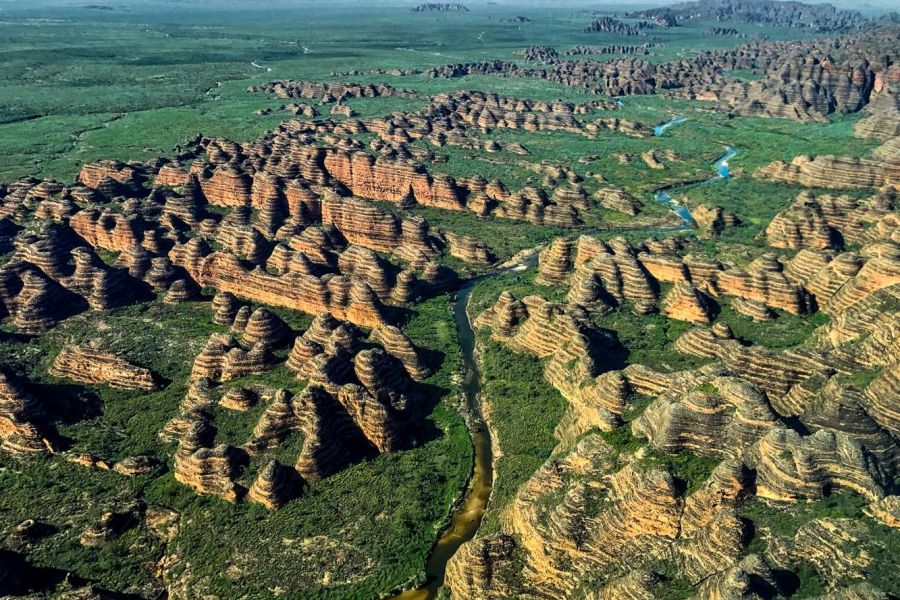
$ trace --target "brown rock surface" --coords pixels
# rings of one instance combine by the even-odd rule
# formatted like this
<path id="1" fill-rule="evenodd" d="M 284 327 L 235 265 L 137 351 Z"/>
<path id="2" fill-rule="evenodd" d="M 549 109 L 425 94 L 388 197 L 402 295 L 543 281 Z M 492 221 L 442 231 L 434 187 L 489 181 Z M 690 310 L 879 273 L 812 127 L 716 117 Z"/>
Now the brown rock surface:
<path id="1" fill-rule="evenodd" d="M 754 176 L 763 179 L 806 186 L 833 189 L 851 189 L 871 187 L 876 188 L 887 187 L 900 188 L 900 160 L 880 160 L 869 158 L 856 158 L 837 156 L 820 156 L 813 158 L 806 156 L 797 156 L 789 164 L 782 161 L 777 161 L 757 170 Z"/>
<path id="2" fill-rule="evenodd" d="M 711 322 L 710 309 L 712 301 L 704 294 L 692 286 L 689 282 L 683 280 L 676 283 L 664 299 L 662 303 L 662 311 L 670 318 L 698 324 L 707 324 Z"/>
<path id="3" fill-rule="evenodd" d="M 27 392 L 22 385 L 3 369 L 0 369 L 0 437 L 2 441 L 0 447 L 14 456 L 21 456 L 51 450 L 50 445 L 43 436 L 37 424 L 44 415 L 44 410 L 35 398 Z"/>
<path id="4" fill-rule="evenodd" d="M 247 496 L 248 500 L 259 504 L 271 510 L 279 508 L 299 493 L 301 482 L 295 471 L 289 467 L 285 467 L 273 459 L 265 465 L 249 490 Z"/>
<path id="5" fill-rule="evenodd" d="M 160 385 L 157 377 L 148 369 L 136 366 L 113 354 L 103 352 L 88 346 L 67 346 L 59 352 L 49 372 L 56 376 L 87 384 L 105 384 L 122 389 L 148 391 L 158 389 Z"/>

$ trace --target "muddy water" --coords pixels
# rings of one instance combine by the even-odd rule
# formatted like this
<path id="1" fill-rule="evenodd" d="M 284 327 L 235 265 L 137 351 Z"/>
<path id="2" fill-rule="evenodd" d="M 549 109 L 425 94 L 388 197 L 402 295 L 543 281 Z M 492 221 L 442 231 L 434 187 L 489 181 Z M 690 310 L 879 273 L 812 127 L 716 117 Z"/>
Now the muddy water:
<path id="1" fill-rule="evenodd" d="M 481 385 L 475 354 L 475 335 L 467 311 L 467 304 L 473 288 L 482 278 L 469 281 L 458 291 L 453 306 L 453 314 L 457 329 L 462 359 L 460 390 L 474 450 L 474 468 L 462 501 L 453 512 L 450 522 L 434 546 L 426 564 L 426 582 L 423 587 L 398 594 L 391 600 L 427 600 L 434 598 L 444 579 L 447 563 L 463 543 L 472 539 L 480 526 L 491 493 L 493 477 L 491 442 L 490 434 L 482 418 L 478 397 Z"/>
<path id="2" fill-rule="evenodd" d="M 426 582 L 422 587 L 402 592 L 389 598 L 389 600 L 429 600 L 435 597 L 444 580 L 447 563 L 463 543 L 473 539 L 481 523 L 491 494 L 493 479 L 493 462 L 490 432 L 483 420 L 479 400 L 481 384 L 475 352 L 475 334 L 468 315 L 468 302 L 473 289 L 481 281 L 508 271 L 523 270 L 535 262 L 541 246 L 521 252 L 492 273 L 468 281 L 458 291 L 453 304 L 453 315 L 457 330 L 462 362 L 460 390 L 468 427 L 474 450 L 474 467 L 462 501 L 454 510 L 449 523 L 433 547 L 426 564 Z M 695 225 L 689 210 L 677 202 L 664 190 L 659 190 L 654 198 L 668 206 L 683 219 L 682 226 L 666 229 L 670 231 L 689 230 Z M 726 153 L 713 164 L 719 176 L 713 179 L 727 179 L 730 175 L 727 162 L 737 153 L 732 147 L 726 145 Z M 667 126 L 686 119 L 675 117 Z M 600 230 L 583 231 L 588 236 Z M 668 189 L 687 187 L 683 184 Z M 648 234 L 658 230 L 648 229 Z"/>

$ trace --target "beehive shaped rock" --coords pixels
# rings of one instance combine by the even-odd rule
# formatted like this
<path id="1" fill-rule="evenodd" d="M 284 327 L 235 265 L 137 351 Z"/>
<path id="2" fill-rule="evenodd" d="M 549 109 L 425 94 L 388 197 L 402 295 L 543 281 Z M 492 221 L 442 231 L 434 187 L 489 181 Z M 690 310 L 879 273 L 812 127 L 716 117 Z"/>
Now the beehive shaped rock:
<path id="1" fill-rule="evenodd" d="M 575 437 L 592 427 L 608 430 L 619 423 L 619 416 L 627 410 L 627 383 L 619 376 L 607 373 L 599 375 L 598 348 L 595 343 L 597 336 L 584 312 L 574 307 L 551 303 L 538 296 L 528 296 L 520 302 L 505 291 L 494 305 L 475 319 L 476 328 L 490 327 L 493 339 L 508 344 L 511 349 L 541 358 L 549 358 L 544 365 L 544 378 L 570 403 L 570 409 L 557 431 L 560 436 Z"/>
<path id="2" fill-rule="evenodd" d="M 672 454 L 685 451 L 719 458 L 739 456 L 743 450 L 770 429 L 778 424 L 777 418 L 762 390 L 738 378 L 718 377 L 700 384 L 690 384 L 670 390 L 656 398 L 640 417 L 633 422 L 632 429 L 636 435 L 647 438 L 656 449 Z"/>
<path id="3" fill-rule="evenodd" d="M 255 344 L 248 350 L 242 348 L 233 337 L 219 334 L 213 334 L 200 354 L 195 358 L 191 373 L 191 380 L 205 377 L 214 380 L 225 381 L 246 375 L 262 373 L 274 367 L 274 361 L 270 350 L 267 345 L 259 343 Z"/>
<path id="4" fill-rule="evenodd" d="M 158 378 L 148 369 L 136 366 L 118 356 L 87 346 L 66 346 L 59 353 L 53 363 L 50 372 L 54 376 L 66 378 L 83 384 L 105 384 L 122 389 L 132 390 L 151 391 L 161 387 Z"/>
<path id="5" fill-rule="evenodd" d="M 294 410 L 301 422 L 301 429 L 304 439 L 303 447 L 295 465 L 296 469 L 306 481 L 315 482 L 340 470 L 352 459 L 353 455 L 345 440 L 347 428 L 354 426 L 336 414 L 337 401 L 322 388 L 315 386 L 309 386 L 295 399 Z"/>
<path id="6" fill-rule="evenodd" d="M 340 255 L 338 264 L 341 273 L 356 280 L 363 282 L 380 298 L 386 300 L 390 298 L 393 281 L 393 266 L 387 261 L 370 249 L 351 245 Z"/>
<path id="7" fill-rule="evenodd" d="M 212 448 L 200 448 L 191 453 L 180 451 L 176 453 L 174 471 L 175 479 L 181 483 L 192 488 L 198 493 L 216 495 L 230 502 L 236 501 L 242 491 L 235 481 L 238 458 L 236 449 L 223 444 Z"/>
<path id="8" fill-rule="evenodd" d="M 405 393 L 410 389 L 409 376 L 399 360 L 378 348 L 364 350 L 358 353 L 354 360 L 354 371 L 358 380 L 378 401 L 397 410 L 406 410 L 409 401 Z"/>
<path id="9" fill-rule="evenodd" d="M 298 430 L 300 423 L 292 405 L 292 396 L 287 390 L 279 389 L 265 409 L 253 431 L 252 441 L 248 445 L 248 449 L 255 452 L 265 448 L 275 448 L 292 434 Z"/>
<path id="10" fill-rule="evenodd" d="M 179 277 L 175 268 L 167 257 L 155 257 L 151 259 L 151 266 L 145 277 L 145 281 L 156 290 L 161 291 L 167 290 L 170 285 Z"/>
<path id="11" fill-rule="evenodd" d="M 251 181 L 249 177 L 227 166 L 215 168 L 210 176 L 199 179 L 199 183 L 204 195 L 210 204 L 226 207 L 248 206 L 251 201 Z"/>
<path id="12" fill-rule="evenodd" d="M 395 414 L 395 410 L 381 399 L 375 397 L 363 387 L 353 384 L 348 384 L 341 387 L 337 394 L 338 401 L 348 413 L 367 440 L 380 452 L 390 452 L 398 449 L 402 442 L 400 431 L 400 417 Z"/>
<path id="13" fill-rule="evenodd" d="M 604 287 L 600 276 L 596 273 L 587 271 L 577 273 L 573 278 L 570 289 L 566 296 L 566 302 L 572 305 L 578 306 L 592 313 L 603 314 L 612 311 L 618 303 L 610 295 Z"/>
<path id="14" fill-rule="evenodd" d="M 573 266 L 573 254 L 575 247 L 575 241 L 569 238 L 557 238 L 539 254 L 539 270 L 535 282 L 544 285 L 558 285 L 564 282 Z"/>
<path id="15" fill-rule="evenodd" d="M 871 256 L 853 277 L 830 297 L 822 307 L 823 312 L 833 315 L 843 312 L 882 290 L 900 284 L 900 258 L 894 254 L 896 246 L 890 244 L 885 250 L 889 251 L 883 256 Z"/>
<path id="16" fill-rule="evenodd" d="M 900 135 L 900 95 L 896 79 L 892 83 L 885 85 L 877 94 L 873 93 L 870 102 L 864 111 L 866 116 L 858 121 L 854 127 L 855 136 L 867 139 L 875 139 L 887 141 Z M 896 67 L 891 71 L 885 74 L 885 79 L 896 78 Z"/>
<path id="17" fill-rule="evenodd" d="M 103 512 L 99 518 L 91 523 L 80 535 L 79 541 L 82 546 L 91 547 L 98 547 L 118 538 L 126 531 L 139 523 L 142 510 L 136 505 L 118 510 Z"/>
<path id="18" fill-rule="evenodd" d="M 697 324 L 709 324 L 711 320 L 711 310 L 712 300 L 688 282 L 683 280 L 677 282 L 665 297 L 662 308 L 664 313 L 670 318 Z"/>
<path id="19" fill-rule="evenodd" d="M 214 297 L 212 301 L 212 306 L 215 311 L 213 322 L 217 324 L 229 326 L 233 324 L 238 311 L 242 307 L 240 303 L 234 295 L 228 292 L 219 292 Z"/>
<path id="20" fill-rule="evenodd" d="M 875 501 L 864 509 L 865 513 L 883 523 L 891 527 L 900 528 L 900 496 L 892 495 Z"/>
<path id="21" fill-rule="evenodd" d="M 401 243 L 402 227 L 399 219 L 393 215 L 364 200 L 353 198 L 342 198 L 330 193 L 324 197 L 322 203 L 322 223 L 334 225 L 350 243 L 381 252 L 391 252 Z"/>
<path id="22" fill-rule="evenodd" d="M 720 236 L 725 229 L 729 227 L 734 227 L 740 224 L 740 220 L 735 213 L 725 210 L 719 206 L 710 207 L 703 204 L 699 204 L 691 209 L 691 215 L 697 224 L 702 236 L 708 238 L 714 238 Z"/>
<path id="23" fill-rule="evenodd" d="M 625 191 L 619 188 L 602 188 L 594 196 L 604 208 L 620 212 L 632 216 L 636 216 L 642 207 L 642 202 L 637 198 Z"/>
<path id="24" fill-rule="evenodd" d="M 144 241 L 147 225 L 141 217 L 133 214 L 129 215 L 96 209 L 86 209 L 80 211 L 69 220 L 69 226 L 92 247 L 121 252 L 135 246 L 141 246 Z"/>
<path id="25" fill-rule="evenodd" d="M 146 249 L 139 245 L 135 244 L 121 251 L 118 262 L 127 269 L 129 274 L 136 279 L 144 279 L 151 266 L 151 254 Z"/>
<path id="26" fill-rule="evenodd" d="M 78 181 L 90 188 L 102 191 L 107 187 L 106 183 L 111 181 L 120 185 L 115 189 L 121 193 L 113 193 L 111 197 L 127 193 L 140 194 L 143 189 L 142 185 L 145 179 L 144 175 L 133 166 L 116 161 L 98 161 L 100 162 L 85 164 L 78 175 Z"/>
<path id="27" fill-rule="evenodd" d="M 370 287 L 362 281 L 354 281 L 347 277 L 331 275 L 320 277 L 289 272 L 278 276 L 271 275 L 258 268 L 248 272 L 232 254 L 215 252 L 204 259 L 200 272 L 195 274 L 199 282 L 233 294 L 238 297 L 276 307 L 287 308 L 315 315 L 325 310 L 362 327 L 376 327 L 384 322 L 382 303 Z"/>
<path id="28" fill-rule="evenodd" d="M 502 534 L 498 535 L 479 537 L 463 544 L 447 564 L 448 587 L 452 588 L 451 597 L 456 600 L 463 598 L 490 597 L 495 589 L 505 589 L 500 575 L 513 561 L 516 544 L 513 536 Z"/>
<path id="29" fill-rule="evenodd" d="M 291 332 L 282 319 L 264 307 L 256 309 L 250 316 L 243 330 L 243 342 L 251 346 L 260 343 L 273 347 L 278 347 Z"/>
<path id="30" fill-rule="evenodd" d="M 753 474 L 741 458 L 727 458 L 715 467 L 707 481 L 703 482 L 698 489 L 685 498 L 682 520 L 682 534 L 687 537 L 706 528 L 720 511 L 734 511 L 752 494 Z M 734 527 L 739 531 L 744 528 Z"/>
<path id="31" fill-rule="evenodd" d="M 860 400 L 868 415 L 877 422 L 879 426 L 890 432 L 895 438 L 900 437 L 900 406 L 895 400 L 900 389 L 900 363 L 895 363 L 883 367 L 880 374 L 866 387 Z"/>
<path id="32" fill-rule="evenodd" d="M 235 332 L 243 332 L 246 328 L 252 314 L 250 306 L 242 304 L 235 315 L 234 321 L 231 324 L 231 330 Z"/>
<path id="33" fill-rule="evenodd" d="M 180 411 L 187 413 L 195 413 L 208 412 L 214 405 L 214 399 L 212 391 L 212 382 L 209 378 L 201 378 L 190 380 L 187 391 L 179 406 Z"/>
<path id="34" fill-rule="evenodd" d="M 758 169 L 753 175 L 757 178 L 779 182 L 814 187 L 832 189 L 845 189 L 890 187 L 896 189 L 900 184 L 900 160 L 880 160 L 873 158 L 862 158 L 838 156 L 818 156 L 814 158 L 802 155 L 796 157 L 789 163 L 777 161 Z"/>
<path id="35" fill-rule="evenodd" d="M 774 308 L 778 308 L 797 315 L 809 314 L 811 307 L 809 294 L 785 275 L 784 266 L 775 254 L 767 253 L 754 260 L 745 271 L 733 269 L 720 272 L 717 279 L 717 286 L 722 294 L 758 301 Z"/>
<path id="36" fill-rule="evenodd" d="M 678 352 L 716 359 L 739 376 L 761 387 L 770 398 L 784 395 L 794 385 L 804 380 L 821 367 L 821 363 L 815 356 L 790 350 L 781 352 L 758 346 L 745 346 L 735 339 L 728 325 L 719 321 L 710 329 L 698 327 L 688 331 L 676 340 L 674 347 Z"/>
<path id="37" fill-rule="evenodd" d="M 844 434 L 822 429 L 809 436 L 802 437 L 794 431 L 775 427 L 767 433 L 750 452 L 749 463 L 757 472 L 757 495 L 776 500 L 818 499 L 831 489 L 847 489 L 873 500 L 884 496 L 882 476 L 873 459 L 860 445 Z"/>
<path id="38" fill-rule="evenodd" d="M 300 493 L 302 482 L 294 469 L 282 465 L 275 460 L 270 460 L 263 468 L 248 491 L 247 499 L 263 506 L 270 510 L 278 509 Z"/>
<path id="39" fill-rule="evenodd" d="M 186 196 L 174 195 L 169 195 L 165 197 L 162 209 L 162 216 L 170 223 L 173 228 L 182 229 L 187 229 L 198 228 L 205 217 L 206 213 L 204 209 L 204 200 L 192 194 L 188 193 Z"/>
<path id="40" fill-rule="evenodd" d="M 65 307 L 72 307 L 72 295 L 66 292 L 59 284 L 34 270 L 28 270 L 16 277 L 21 283 L 21 288 L 13 302 L 5 302 L 7 311 L 13 314 L 13 322 L 20 331 L 30 334 L 36 334 L 45 332 L 53 328 L 60 320 L 66 316 Z"/>
<path id="41" fill-rule="evenodd" d="M 545 465 L 520 490 L 510 509 L 504 516 L 504 529 L 519 538 L 527 568 L 521 572 L 526 588 L 546 590 L 553 589 L 562 596 L 568 595 L 582 577 L 599 569 L 608 569 L 626 559 L 632 567 L 665 554 L 679 533 L 677 525 L 681 511 L 677 493 L 670 475 L 656 469 L 641 473 L 631 465 L 608 475 L 604 472 L 611 468 L 608 450 L 595 437 L 581 442 L 566 456 L 560 457 L 557 473 L 553 473 L 551 465 Z M 590 483 L 606 475 L 605 499 L 596 515 L 587 516 L 584 509 L 592 493 Z M 546 514 L 538 516 L 539 498 L 547 498 L 552 491 L 559 500 L 551 502 Z M 594 465 L 579 464 L 580 457 Z"/>
<path id="42" fill-rule="evenodd" d="M 315 265 L 320 265 L 332 269 L 337 266 L 337 254 L 343 247 L 339 233 L 336 228 L 313 227 L 306 227 L 299 235 L 292 236 L 287 242 L 288 247 L 292 250 L 300 252 Z"/>
<path id="43" fill-rule="evenodd" d="M 825 518 L 812 520 L 798 529 L 789 543 L 779 545 L 774 551 L 790 560 L 808 562 L 819 574 L 831 587 L 843 582 L 864 579 L 866 570 L 871 561 L 867 548 L 869 536 L 868 529 L 863 523 L 846 519 Z"/>
<path id="44" fill-rule="evenodd" d="M 731 307 L 738 313 L 760 322 L 767 322 L 774 321 L 776 316 L 775 312 L 763 303 L 755 300 L 738 297 L 731 300 Z"/>
<path id="45" fill-rule="evenodd" d="M 495 334 L 503 338 L 509 338 L 514 334 L 515 329 L 528 314 L 524 304 L 507 291 L 503 291 L 498 297 L 497 301 L 492 306 L 476 317 L 474 324 L 477 328 L 490 327 Z"/>
<path id="46" fill-rule="evenodd" d="M 0 448 L 14 456 L 22 456 L 46 451 L 50 448 L 37 424 L 44 416 L 44 410 L 35 398 L 28 393 L 21 384 L 17 381 L 4 369 L 0 369 L 0 439 Z"/>
<path id="47" fill-rule="evenodd" d="M 771 568 L 763 558 L 756 554 L 750 554 L 736 564 L 709 577 L 698 586 L 698 598 L 752 598 L 761 597 L 773 589 L 777 589 L 776 579 Z"/>
<path id="48" fill-rule="evenodd" d="M 164 302 L 168 304 L 176 304 L 186 302 L 197 299 L 199 291 L 194 283 L 186 279 L 177 279 L 169 287 L 164 298 Z"/>
<path id="49" fill-rule="evenodd" d="M 374 158 L 364 153 L 348 153 L 337 151 L 327 152 L 324 161 L 325 168 L 331 176 L 349 189 L 354 195 L 370 199 L 404 203 L 411 199 L 423 205 L 450 210 L 463 210 L 462 195 L 455 182 L 451 178 L 439 174 L 429 175 L 422 167 L 402 159 Z"/>
<path id="50" fill-rule="evenodd" d="M 258 394 L 251 389 L 240 387 L 234 387 L 227 391 L 221 398 L 220 403 L 222 407 L 241 412 L 245 412 L 257 404 L 259 400 Z"/>
<path id="51" fill-rule="evenodd" d="M 482 241 L 476 238 L 469 236 L 458 235 L 451 232 L 446 232 L 445 235 L 449 244 L 449 249 L 450 255 L 467 263 L 485 266 L 493 264 L 496 260 L 495 256 L 487 245 Z"/>
<path id="52" fill-rule="evenodd" d="M 800 418 L 809 430 L 827 429 L 845 433 L 866 448 L 879 462 L 886 469 L 892 471 L 900 465 L 900 452 L 890 433 L 884 429 L 868 414 L 863 405 L 865 401 L 864 394 L 854 386 L 843 383 L 839 377 L 832 377 L 825 382 L 813 387 L 816 392 L 804 402 Z M 888 394 L 887 399 L 896 398 L 898 389 L 886 390 Z"/>
<path id="53" fill-rule="evenodd" d="M 371 333 L 370 340 L 378 342 L 383 347 L 384 351 L 400 360 L 409 375 L 415 380 L 419 381 L 431 374 L 431 370 L 408 337 L 399 329 L 399 328 L 389 325 L 376 328 Z"/>
<path id="54" fill-rule="evenodd" d="M 177 187 L 186 185 L 191 177 L 190 173 L 183 169 L 183 165 L 176 163 L 169 163 L 161 166 L 154 179 L 155 186 L 160 186 Z"/>
<path id="55" fill-rule="evenodd" d="M 603 288 L 616 304 L 621 305 L 630 302 L 634 310 L 639 314 L 647 314 L 656 310 L 657 288 L 647 270 L 636 258 L 631 247 L 623 241 L 613 248 L 613 254 L 601 254 L 590 261 L 581 265 L 573 276 L 573 285 L 581 278 L 595 274 Z"/>
<path id="56" fill-rule="evenodd" d="M 324 353 L 323 347 L 318 343 L 303 336 L 298 336 L 295 339 L 286 363 L 287 368 L 298 373 L 307 375 L 311 372 L 313 359 L 317 356 Z"/>

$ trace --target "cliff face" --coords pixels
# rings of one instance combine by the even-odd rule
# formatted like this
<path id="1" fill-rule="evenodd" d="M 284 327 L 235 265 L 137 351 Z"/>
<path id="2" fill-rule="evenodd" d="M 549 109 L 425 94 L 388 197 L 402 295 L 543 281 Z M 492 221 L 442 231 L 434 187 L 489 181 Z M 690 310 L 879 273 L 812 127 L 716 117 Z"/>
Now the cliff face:
<path id="1" fill-rule="evenodd" d="M 51 449 L 39 426 L 41 419 L 45 416 L 41 404 L 25 390 L 21 383 L 3 370 L 0 374 L 0 441 L 0 448 L 15 456 L 24 456 L 35 453 L 43 452 Z"/>
<path id="2" fill-rule="evenodd" d="M 787 536 L 770 532 L 757 512 L 751 530 L 745 509 L 751 501 L 790 515 L 793 503 L 821 500 L 838 491 L 861 497 L 872 517 L 894 524 L 892 482 L 898 470 L 897 431 L 898 282 L 895 212 L 889 193 L 865 200 L 804 194 L 769 226 L 768 238 L 785 246 L 803 248 L 792 259 L 764 253 L 743 269 L 690 256 L 683 241 L 650 239 L 635 245 L 584 238 L 558 238 L 541 252 L 535 283 L 569 290 L 564 303 L 552 303 L 537 295 L 518 299 L 506 291 L 474 323 L 514 350 L 544 360 L 544 376 L 570 404 L 554 433 L 559 441 L 550 458 L 518 489 L 512 501 L 491 509 L 499 512 L 500 529 L 466 543 L 448 564 L 447 579 L 452 597 L 654 598 L 666 595 L 672 571 L 695 586 L 699 598 L 762 597 L 782 588 L 773 573 L 806 560 L 837 594 L 880 594 L 854 585 L 872 559 L 868 517 L 810 520 Z M 611 285 L 598 265 L 622 258 L 636 262 L 648 289 L 672 285 L 657 307 L 671 318 L 697 322 L 673 343 L 671 350 L 711 360 L 703 367 L 664 373 L 634 363 L 621 370 L 603 369 L 600 322 L 611 311 L 640 307 L 641 294 L 614 295 L 625 288 Z M 737 339 L 712 303 L 727 296 L 736 312 L 777 321 L 775 308 L 801 315 L 820 310 L 830 315 L 804 345 L 776 350 Z M 708 468 L 687 478 L 671 461 L 685 460 Z M 756 554 L 746 545 L 753 535 L 766 537 L 767 550 Z M 809 211 L 820 224 L 812 228 L 791 228 Z M 820 248 L 822 239 L 840 239 L 841 244 Z M 856 249 L 841 253 L 844 240 Z"/>
<path id="3" fill-rule="evenodd" d="M 890 187 L 896 189 L 900 184 L 900 161 L 892 159 L 884 160 L 865 158 L 856 158 L 836 156 L 821 156 L 813 158 L 806 156 L 798 156 L 789 163 L 777 161 L 757 170 L 754 176 L 763 179 L 812 187 L 835 189 L 849 189 L 869 187 L 873 188 Z"/>

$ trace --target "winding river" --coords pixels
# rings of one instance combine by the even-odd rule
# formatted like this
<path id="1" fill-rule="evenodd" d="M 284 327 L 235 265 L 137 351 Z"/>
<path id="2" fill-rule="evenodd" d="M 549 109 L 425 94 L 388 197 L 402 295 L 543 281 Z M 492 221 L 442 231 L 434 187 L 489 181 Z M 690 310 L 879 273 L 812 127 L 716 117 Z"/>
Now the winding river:
<path id="1" fill-rule="evenodd" d="M 731 178 L 731 174 L 729 162 L 737 153 L 736 149 L 729 145 L 725 145 L 725 153 L 712 163 L 716 173 L 714 177 L 692 182 L 681 183 L 668 186 L 657 191 L 654 196 L 655 200 L 664 204 L 679 216 L 687 226 L 693 226 L 695 222 L 688 208 L 673 198 L 670 193 L 677 189 L 684 189 L 698 185 L 704 185 L 717 180 L 726 180 Z"/>
<path id="2" fill-rule="evenodd" d="M 676 115 L 671 119 L 654 127 L 654 136 L 662 136 L 666 129 L 678 123 L 685 121 L 686 117 L 682 115 Z"/>
<path id="3" fill-rule="evenodd" d="M 481 385 L 475 350 L 475 333 L 468 314 L 468 302 L 475 285 L 486 277 L 494 276 L 510 269 L 503 269 L 488 275 L 467 281 L 458 291 L 452 306 L 462 358 L 460 388 L 464 411 L 474 449 L 474 461 L 473 470 L 462 502 L 455 508 L 449 524 L 433 547 L 425 567 L 426 579 L 425 585 L 417 589 L 405 591 L 393 597 L 393 600 L 427 600 L 433 598 L 443 583 L 448 561 L 463 543 L 473 538 L 481 523 L 491 494 L 493 478 L 493 460 L 490 433 L 482 417 L 479 400 Z"/>
<path id="4" fill-rule="evenodd" d="M 391 596 L 389 600 L 432 600 L 444 582 L 447 564 L 462 544 L 474 538 L 483 518 L 491 495 L 493 480 L 493 456 L 490 432 L 482 417 L 480 401 L 481 383 L 477 362 L 475 333 L 467 310 L 473 288 L 483 280 L 506 272 L 523 270 L 535 261 L 542 245 L 520 253 L 494 271 L 468 281 L 457 291 L 452 307 L 459 342 L 462 361 L 459 386 L 464 413 L 474 448 L 474 464 L 467 488 L 460 503 L 453 510 L 450 521 L 431 550 L 425 568 L 426 580 L 423 586 Z M 699 181 L 674 185 L 656 192 L 655 198 L 668 206 L 682 218 L 683 225 L 670 230 L 686 230 L 694 226 L 694 220 L 689 210 L 672 198 L 668 191 L 730 178 L 728 161 L 736 155 L 736 149 L 725 145 L 725 153 L 713 163 L 717 176 Z M 685 119 L 676 117 L 673 121 L 678 122 Z M 582 232 L 589 234 L 596 231 Z"/>

